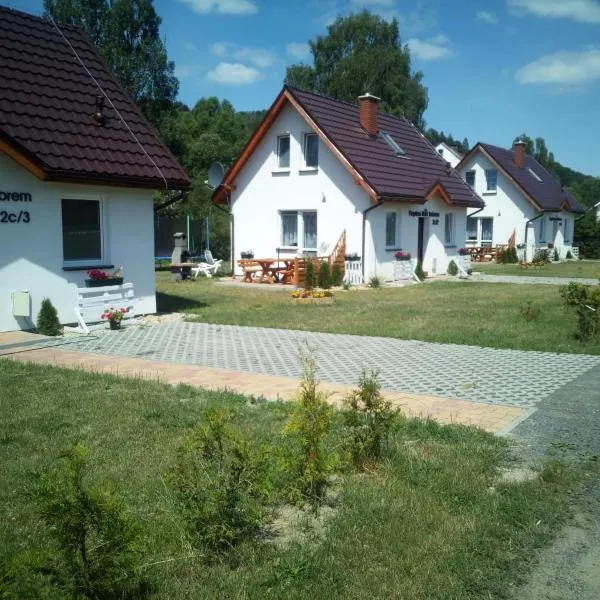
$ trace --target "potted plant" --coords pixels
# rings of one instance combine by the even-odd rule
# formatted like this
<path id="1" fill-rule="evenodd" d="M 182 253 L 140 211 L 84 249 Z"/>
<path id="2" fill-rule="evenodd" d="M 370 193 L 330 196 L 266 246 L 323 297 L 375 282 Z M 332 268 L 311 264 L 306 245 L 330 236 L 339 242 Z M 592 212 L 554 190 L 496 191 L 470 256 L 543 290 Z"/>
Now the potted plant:
<path id="1" fill-rule="evenodd" d="M 408 261 L 412 258 L 410 252 L 397 251 L 394 255 L 397 261 Z"/>
<path id="2" fill-rule="evenodd" d="M 351 253 L 353 254 L 346 254 L 345 257 L 345 261 L 349 261 L 353 262 L 356 261 L 360 261 L 361 257 L 356 253 Z"/>
<path id="3" fill-rule="evenodd" d="M 243 251 L 240 253 L 242 259 L 252 259 L 254 258 L 254 254 L 253 250 L 246 250 L 248 251 Z"/>
<path id="4" fill-rule="evenodd" d="M 121 275 L 121 268 L 119 267 L 111 274 L 109 274 L 104 271 L 97 269 L 88 270 L 88 279 L 85 280 L 86 287 L 99 287 L 113 285 L 123 285 L 123 278 Z"/>
<path id="5" fill-rule="evenodd" d="M 461 256 L 465 256 L 470 255 L 470 252 L 468 248 L 464 247 L 463 247 L 458 250 L 458 254 Z"/>
<path id="6" fill-rule="evenodd" d="M 112 307 L 101 314 L 101 319 L 107 319 L 111 330 L 117 330 L 121 328 L 121 324 L 124 316 L 127 312 L 127 309 L 124 308 L 116 309 Z"/>

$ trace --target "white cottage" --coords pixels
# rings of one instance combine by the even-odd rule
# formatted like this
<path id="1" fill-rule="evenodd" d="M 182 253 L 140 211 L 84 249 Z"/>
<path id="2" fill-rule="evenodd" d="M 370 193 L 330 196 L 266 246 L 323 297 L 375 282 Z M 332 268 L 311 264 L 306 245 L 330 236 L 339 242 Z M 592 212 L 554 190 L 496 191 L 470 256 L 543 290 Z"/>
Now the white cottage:
<path id="1" fill-rule="evenodd" d="M 51 298 L 62 323 L 76 323 L 77 289 L 83 286 L 89 269 L 109 270 L 122 265 L 125 281 L 133 284 L 135 313 L 151 313 L 156 311 L 153 250 L 153 189 L 187 189 L 190 180 L 141 113 L 106 68 L 104 62 L 80 30 L 73 27 L 57 26 L 46 20 L 0 6 L 0 184 L 0 331 L 32 328 L 43 297 Z"/>
<path id="2" fill-rule="evenodd" d="M 420 132 L 407 120 L 378 112 L 378 99 L 368 94 L 361 97 L 358 106 L 285 86 L 264 119 L 213 195 L 213 202 L 228 207 L 231 215 L 232 258 L 238 259 L 242 251 L 253 250 L 255 257 L 279 256 L 282 260 L 299 255 L 329 254 L 345 231 L 347 253 L 361 256 L 364 278 L 375 275 L 392 280 L 396 252 L 410 253 L 414 265 L 419 258 L 430 275 L 445 273 L 450 260 L 455 259 L 466 237 L 466 208 L 483 208 L 483 202 L 436 151 Z"/>
<path id="3" fill-rule="evenodd" d="M 561 259 L 573 248 L 574 219 L 585 211 L 567 190 L 543 167 L 532 157 L 526 154 L 524 142 L 517 142 L 511 150 L 479 142 L 457 166 L 457 170 L 474 191 L 486 202 L 484 210 L 470 211 L 467 223 L 467 247 L 506 245 L 512 237 L 518 246 L 527 246 L 527 259 L 531 260 L 536 248 L 556 248 Z"/>

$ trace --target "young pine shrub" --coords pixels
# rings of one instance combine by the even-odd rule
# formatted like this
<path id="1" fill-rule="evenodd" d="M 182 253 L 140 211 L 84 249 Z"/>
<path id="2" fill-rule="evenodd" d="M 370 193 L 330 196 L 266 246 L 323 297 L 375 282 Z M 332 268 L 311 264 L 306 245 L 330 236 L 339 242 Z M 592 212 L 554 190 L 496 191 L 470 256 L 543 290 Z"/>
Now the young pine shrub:
<path id="1" fill-rule="evenodd" d="M 381 288 L 381 281 L 379 277 L 380 276 L 374 275 L 369 279 L 369 287 L 375 289 Z"/>
<path id="2" fill-rule="evenodd" d="M 49 298 L 45 298 L 42 302 L 37 318 L 37 332 L 43 335 L 52 336 L 57 336 L 61 334 L 62 328 L 59 320 L 57 311 L 51 302 Z"/>
<path id="3" fill-rule="evenodd" d="M 600 332 L 600 285 L 594 286 L 588 286 L 572 282 L 567 285 L 559 287 L 559 292 L 566 307 L 573 308 L 577 316 L 578 329 L 576 337 L 584 342 L 597 337 Z"/>
<path id="4" fill-rule="evenodd" d="M 377 371 L 368 372 L 363 370 L 359 379 L 359 387 L 348 395 L 344 401 L 345 408 L 344 417 L 344 422 L 347 433 L 345 446 L 350 459 L 354 467 L 361 470 L 379 461 L 386 451 L 391 428 L 398 413 L 392 407 L 391 403 L 382 397 Z"/>
<path id="5" fill-rule="evenodd" d="M 448 275 L 455 276 L 458 274 L 458 267 L 455 261 L 451 260 L 448 265 L 447 271 Z"/>
<path id="6" fill-rule="evenodd" d="M 318 284 L 321 289 L 330 289 L 332 284 L 331 270 L 328 260 L 323 260 L 320 265 L 318 275 Z"/>
<path id="7" fill-rule="evenodd" d="M 418 260 L 415 269 L 415 274 L 418 278 L 418 279 L 422 281 L 427 278 L 427 273 L 423 270 L 422 263 L 422 261 Z"/>
<path id="8" fill-rule="evenodd" d="M 331 271 L 331 281 L 333 286 L 338 287 L 342 285 L 343 283 L 344 274 L 342 269 L 337 262 L 333 264 Z"/>
<path id="9" fill-rule="evenodd" d="M 45 479 L 40 491 L 43 518 L 57 544 L 58 552 L 51 569 L 57 589 L 71 598 L 97 600 L 120 598 L 139 599 L 149 597 L 149 585 L 139 576 L 141 551 L 140 530 L 126 510 L 122 502 L 106 489 L 89 488 L 84 482 L 88 461 L 87 449 L 80 445 L 75 445 L 62 456 L 58 466 Z"/>
<path id="10" fill-rule="evenodd" d="M 571 251 L 572 250 L 568 250 L 566 254 L 566 259 L 569 260 L 573 259 L 573 255 Z"/>
<path id="11" fill-rule="evenodd" d="M 313 261 L 307 259 L 305 263 L 305 275 L 304 288 L 307 290 L 312 290 L 314 286 L 315 272 L 315 266 Z"/>
<path id="12" fill-rule="evenodd" d="M 559 262 L 560 258 L 559 253 L 557 248 L 554 249 L 553 258 L 554 262 Z"/>
<path id="13" fill-rule="evenodd" d="M 177 494 L 190 537 L 194 545 L 215 555 L 221 555 L 246 540 L 255 537 L 267 521 L 269 516 L 267 502 L 269 494 L 266 461 L 260 450 L 255 450 L 248 441 L 241 439 L 228 425 L 229 415 L 223 412 L 211 411 L 206 415 L 206 424 L 200 427 L 179 449 L 176 466 L 170 476 L 170 481 Z"/>
<path id="14" fill-rule="evenodd" d="M 299 393 L 293 404 L 293 411 L 284 429 L 284 433 L 295 437 L 297 452 L 289 467 L 292 472 L 293 486 L 292 495 L 309 503 L 315 510 L 323 502 L 328 482 L 328 477 L 333 461 L 328 457 L 324 446 L 324 442 L 330 428 L 333 414 L 332 407 L 328 405 L 325 395 L 319 391 L 316 376 L 317 365 L 313 350 L 307 346 L 299 350 L 299 356 L 303 366 L 303 373 Z"/>
<path id="15" fill-rule="evenodd" d="M 506 264 L 514 264 L 518 263 L 518 255 L 517 250 L 515 246 L 509 246 L 504 250 L 502 254 L 503 258 L 503 262 Z"/>

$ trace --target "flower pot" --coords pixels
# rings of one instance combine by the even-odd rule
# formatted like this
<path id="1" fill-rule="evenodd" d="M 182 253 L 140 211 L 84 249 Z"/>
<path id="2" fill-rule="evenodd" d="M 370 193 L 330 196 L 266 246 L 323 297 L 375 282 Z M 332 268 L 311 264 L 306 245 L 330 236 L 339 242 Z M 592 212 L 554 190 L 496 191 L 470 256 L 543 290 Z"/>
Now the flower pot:
<path id="1" fill-rule="evenodd" d="M 121 321 L 117 321 L 111 320 L 109 322 L 110 330 L 117 330 L 121 329 Z"/>
<path id="2" fill-rule="evenodd" d="M 123 285 L 123 280 L 122 276 L 117 278 L 99 279 L 85 279 L 85 287 L 91 288 L 98 287 L 102 287 L 116 285 Z"/>
<path id="3" fill-rule="evenodd" d="M 402 257 L 395 257 L 396 261 L 410 261 L 411 259 L 411 257 L 409 256 L 404 256 Z"/>

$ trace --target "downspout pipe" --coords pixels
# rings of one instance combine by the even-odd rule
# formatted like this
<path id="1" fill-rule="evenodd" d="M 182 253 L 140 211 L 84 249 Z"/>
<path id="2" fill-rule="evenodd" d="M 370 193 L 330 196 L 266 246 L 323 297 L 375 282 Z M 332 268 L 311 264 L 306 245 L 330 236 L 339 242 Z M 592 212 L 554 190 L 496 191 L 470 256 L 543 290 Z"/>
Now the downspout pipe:
<path id="1" fill-rule="evenodd" d="M 542 217 L 546 214 L 545 212 L 541 212 L 540 214 L 533 218 L 526 221 L 525 228 L 524 242 L 525 246 L 525 251 L 527 252 L 528 230 L 529 225 L 533 222 Z"/>
<path id="2" fill-rule="evenodd" d="M 365 271 L 366 259 L 365 255 L 366 243 L 365 239 L 366 235 L 366 224 L 367 214 L 371 211 L 379 207 L 384 204 L 385 200 L 380 198 L 374 205 L 370 206 L 362 212 L 363 217 L 362 224 L 362 272 L 363 282 L 365 279 Z"/>
<path id="3" fill-rule="evenodd" d="M 234 246 L 234 216 L 231 210 L 231 196 L 228 191 L 226 195 L 228 209 L 226 209 L 218 204 L 214 203 L 213 205 L 218 209 L 227 215 L 228 215 L 230 224 L 230 266 L 232 274 L 236 273 L 235 272 L 234 267 L 235 267 L 234 262 L 235 253 Z"/>

